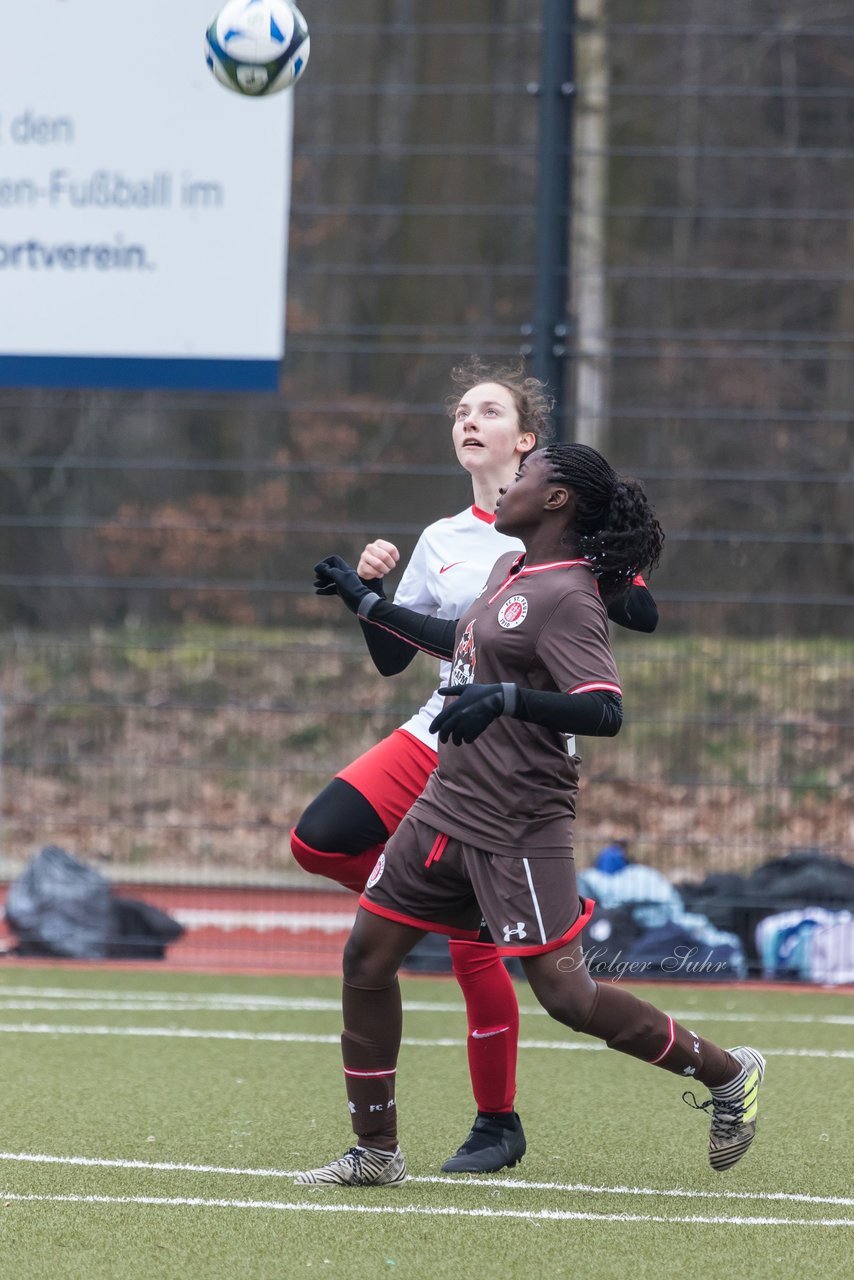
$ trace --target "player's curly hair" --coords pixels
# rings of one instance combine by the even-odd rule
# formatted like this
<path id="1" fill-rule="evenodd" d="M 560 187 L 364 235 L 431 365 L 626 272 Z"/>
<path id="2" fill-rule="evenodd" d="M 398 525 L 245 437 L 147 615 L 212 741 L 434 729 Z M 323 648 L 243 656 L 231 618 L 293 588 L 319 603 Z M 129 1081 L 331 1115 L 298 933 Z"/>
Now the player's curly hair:
<path id="1" fill-rule="evenodd" d="M 459 399 L 474 387 L 487 382 L 498 383 L 510 392 L 516 406 L 521 432 L 532 432 L 536 439 L 532 450 L 543 447 L 553 439 L 554 433 L 551 417 L 555 400 L 549 395 L 543 382 L 535 377 L 526 376 L 523 362 L 506 365 L 489 365 L 476 356 L 470 356 L 464 363 L 451 370 L 451 381 L 458 389 L 458 393 L 448 398 L 445 404 L 452 419 Z"/>
<path id="2" fill-rule="evenodd" d="M 603 599 L 607 602 L 623 593 L 637 574 L 655 567 L 659 560 L 665 536 L 639 481 L 617 474 L 599 452 L 585 444 L 549 444 L 544 451 L 550 470 L 549 481 L 567 485 L 576 497 L 575 520 L 567 532 L 573 538 L 577 552 L 590 560 L 594 567 Z"/>

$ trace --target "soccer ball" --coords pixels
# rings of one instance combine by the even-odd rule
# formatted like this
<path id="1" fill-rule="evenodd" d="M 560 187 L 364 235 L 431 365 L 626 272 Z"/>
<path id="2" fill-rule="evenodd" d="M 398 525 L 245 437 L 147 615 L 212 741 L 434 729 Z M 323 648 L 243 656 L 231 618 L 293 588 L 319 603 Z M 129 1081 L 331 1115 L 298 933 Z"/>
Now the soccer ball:
<path id="1" fill-rule="evenodd" d="M 206 62 L 216 79 L 227 88 L 246 96 L 262 96 L 278 92 L 293 85 L 303 72 L 309 57 L 310 39 L 304 17 L 290 0 L 227 0 L 208 28 L 206 35 Z"/>

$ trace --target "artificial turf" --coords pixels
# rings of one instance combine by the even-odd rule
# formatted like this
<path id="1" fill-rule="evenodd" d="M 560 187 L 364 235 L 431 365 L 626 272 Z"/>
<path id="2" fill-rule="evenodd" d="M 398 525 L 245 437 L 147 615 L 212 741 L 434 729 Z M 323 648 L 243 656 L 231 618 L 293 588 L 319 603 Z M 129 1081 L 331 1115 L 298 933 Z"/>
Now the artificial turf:
<path id="1" fill-rule="evenodd" d="M 471 1180 L 440 1178 L 440 1164 L 465 1136 L 473 1115 L 464 1048 L 465 1023 L 457 990 L 448 980 L 404 979 L 405 1023 L 397 1096 L 411 1182 L 390 1191 L 293 1187 L 291 1173 L 340 1154 L 351 1141 L 338 1052 L 337 984 L 333 980 L 151 973 L 137 970 L 15 966 L 0 975 L 0 1041 L 5 1097 L 0 1159 L 0 1274 L 17 1277 L 283 1277 L 307 1275 L 424 1277 L 650 1277 L 673 1273 L 708 1280 L 848 1275 L 854 1250 L 854 1109 L 852 1084 L 854 1012 L 848 995 L 692 985 L 636 989 L 723 1044 L 752 1043 L 769 1056 L 757 1141 L 743 1163 L 726 1175 L 714 1174 L 706 1161 L 707 1119 L 681 1103 L 684 1082 L 574 1036 L 536 1012 L 527 986 L 518 987 L 523 1010 L 518 1103 L 530 1145 L 522 1165 L 502 1175 Z"/>

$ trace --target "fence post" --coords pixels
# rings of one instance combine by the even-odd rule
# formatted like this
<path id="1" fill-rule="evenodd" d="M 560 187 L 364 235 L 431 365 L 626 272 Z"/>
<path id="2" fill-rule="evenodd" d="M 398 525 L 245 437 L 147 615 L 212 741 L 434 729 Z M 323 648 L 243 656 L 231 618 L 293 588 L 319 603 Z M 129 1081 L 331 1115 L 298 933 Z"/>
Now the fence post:
<path id="1" fill-rule="evenodd" d="M 0 864 L 3 860 L 5 844 L 5 824 L 3 815 L 4 811 L 3 805 L 4 797 L 4 770 L 5 748 L 4 732 L 5 704 L 0 696 Z"/>
<path id="2" fill-rule="evenodd" d="M 539 97 L 539 173 L 537 203 L 536 287 L 530 349 L 532 373 L 546 383 L 555 400 L 555 423 L 559 437 L 564 435 L 565 365 L 568 349 L 568 293 L 572 103 L 575 91 L 574 79 L 575 0 L 543 0 L 543 14 L 539 85 L 535 87 Z"/>

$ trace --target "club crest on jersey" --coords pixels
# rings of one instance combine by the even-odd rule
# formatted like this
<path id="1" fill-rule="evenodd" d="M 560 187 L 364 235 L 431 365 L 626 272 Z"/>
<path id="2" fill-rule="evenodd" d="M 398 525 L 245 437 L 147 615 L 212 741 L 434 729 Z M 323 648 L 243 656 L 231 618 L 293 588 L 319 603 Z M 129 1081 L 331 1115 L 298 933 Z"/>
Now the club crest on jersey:
<path id="1" fill-rule="evenodd" d="M 366 883 L 366 889 L 372 888 L 379 880 L 383 874 L 385 867 L 385 854 L 381 853 Z"/>
<path id="2" fill-rule="evenodd" d="M 528 610 L 528 603 L 526 597 L 519 595 L 514 595 L 505 601 L 498 612 L 497 619 L 500 626 L 505 629 L 511 629 L 517 627 L 525 620 Z"/>

